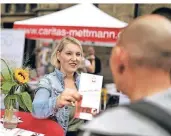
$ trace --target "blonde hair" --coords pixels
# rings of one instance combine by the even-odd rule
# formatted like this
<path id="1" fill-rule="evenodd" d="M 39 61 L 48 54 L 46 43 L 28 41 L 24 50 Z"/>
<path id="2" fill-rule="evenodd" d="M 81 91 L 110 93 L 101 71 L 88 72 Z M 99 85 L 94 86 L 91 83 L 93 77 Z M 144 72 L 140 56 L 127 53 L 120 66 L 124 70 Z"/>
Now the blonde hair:
<path id="1" fill-rule="evenodd" d="M 79 46 L 81 50 L 81 56 L 83 53 L 83 51 L 80 41 L 73 37 L 67 36 L 65 37 L 63 37 L 59 43 L 58 43 L 54 49 L 53 53 L 52 51 L 51 59 L 51 63 L 54 67 L 59 68 L 60 67 L 60 63 L 58 59 L 57 58 L 57 52 L 60 52 L 64 49 L 65 45 L 66 45 L 70 43 L 75 44 Z"/>

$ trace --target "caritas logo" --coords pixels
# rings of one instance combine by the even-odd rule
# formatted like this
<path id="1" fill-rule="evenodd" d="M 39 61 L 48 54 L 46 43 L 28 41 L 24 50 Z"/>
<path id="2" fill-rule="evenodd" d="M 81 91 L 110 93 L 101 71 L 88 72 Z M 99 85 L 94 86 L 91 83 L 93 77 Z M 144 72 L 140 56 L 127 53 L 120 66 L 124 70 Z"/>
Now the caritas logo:
<path id="1" fill-rule="evenodd" d="M 92 83 L 96 83 L 96 77 L 94 75 L 92 78 Z"/>

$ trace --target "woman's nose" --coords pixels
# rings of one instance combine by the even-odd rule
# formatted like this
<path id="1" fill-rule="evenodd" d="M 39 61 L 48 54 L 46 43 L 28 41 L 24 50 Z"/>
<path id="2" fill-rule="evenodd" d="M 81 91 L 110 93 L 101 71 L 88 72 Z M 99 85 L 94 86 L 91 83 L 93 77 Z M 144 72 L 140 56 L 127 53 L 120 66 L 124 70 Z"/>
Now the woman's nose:
<path id="1" fill-rule="evenodd" d="M 76 55 L 72 55 L 72 60 L 76 60 L 77 58 L 77 56 Z"/>

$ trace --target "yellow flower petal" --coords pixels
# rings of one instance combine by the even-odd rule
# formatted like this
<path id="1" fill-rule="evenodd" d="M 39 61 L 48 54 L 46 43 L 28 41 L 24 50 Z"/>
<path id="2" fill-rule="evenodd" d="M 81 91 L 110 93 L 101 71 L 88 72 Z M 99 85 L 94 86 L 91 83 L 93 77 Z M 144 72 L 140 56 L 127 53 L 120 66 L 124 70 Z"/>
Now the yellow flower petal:
<path id="1" fill-rule="evenodd" d="M 28 82 L 29 80 L 29 75 L 28 71 L 20 68 L 18 69 L 16 69 L 14 73 L 15 78 L 18 82 L 23 84 Z"/>

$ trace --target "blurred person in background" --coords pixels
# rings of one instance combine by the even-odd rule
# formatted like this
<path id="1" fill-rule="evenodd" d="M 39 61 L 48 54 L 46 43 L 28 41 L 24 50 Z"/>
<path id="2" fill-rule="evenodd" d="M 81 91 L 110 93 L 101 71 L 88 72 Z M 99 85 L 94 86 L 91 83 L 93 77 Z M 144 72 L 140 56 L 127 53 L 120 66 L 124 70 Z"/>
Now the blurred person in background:
<path id="1" fill-rule="evenodd" d="M 34 52 L 35 52 L 36 58 L 36 65 L 37 63 L 36 68 L 36 74 L 37 74 L 36 78 L 38 79 L 42 77 L 42 75 L 43 77 L 45 73 L 45 69 L 42 63 L 43 54 L 42 51 L 42 47 L 37 47 Z"/>
<path id="2" fill-rule="evenodd" d="M 170 79 L 171 61 L 171 22 L 164 17 L 157 15 L 147 15 L 145 16 L 139 17 L 126 27 L 121 34 L 117 42 L 116 48 L 113 48 L 112 53 L 110 59 L 110 65 L 112 72 L 114 78 L 115 76 L 115 83 L 117 87 L 120 91 L 128 96 L 131 100 L 132 104 L 111 109 L 106 111 L 97 117 L 93 120 L 82 126 L 80 129 L 81 130 L 80 135 L 93 136 L 151 136 L 171 136 L 171 83 Z"/>
<path id="3" fill-rule="evenodd" d="M 42 78 L 41 78 L 37 88 L 35 92 L 36 92 L 35 97 L 33 103 L 33 116 L 40 119 L 48 118 L 52 118 L 62 126 L 67 136 L 76 136 L 77 130 L 80 125 L 84 123 L 84 120 L 82 120 L 74 118 L 75 111 L 75 107 L 74 105 L 76 102 L 81 100 L 81 96 L 78 92 L 80 77 L 77 72 L 76 72 L 80 64 L 82 57 L 83 52 L 81 44 L 78 40 L 72 37 L 64 37 L 55 48 L 52 54 L 51 58 L 51 62 L 54 67 L 55 67 L 55 71 L 51 73 L 46 75 Z"/>
<path id="4" fill-rule="evenodd" d="M 42 58 L 41 62 L 45 70 L 45 74 L 46 74 L 50 73 L 48 72 L 48 68 L 50 64 L 50 61 L 51 49 L 47 47 L 44 47 L 42 51 Z"/>
<path id="5" fill-rule="evenodd" d="M 94 58 L 91 62 L 85 57 L 85 53 L 83 51 L 83 55 L 81 63 L 79 69 L 78 70 L 80 74 L 81 72 L 88 73 L 86 72 L 90 73 L 94 73 L 95 71 L 95 62 Z"/>
<path id="6" fill-rule="evenodd" d="M 90 46 L 90 48 L 89 46 L 87 50 L 88 52 L 88 56 L 85 58 L 88 59 L 91 63 L 92 64 L 94 60 L 95 62 L 95 71 L 94 72 L 90 72 L 88 73 L 96 74 L 100 74 L 101 70 L 101 60 L 96 56 L 94 47 Z"/>

